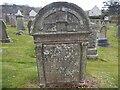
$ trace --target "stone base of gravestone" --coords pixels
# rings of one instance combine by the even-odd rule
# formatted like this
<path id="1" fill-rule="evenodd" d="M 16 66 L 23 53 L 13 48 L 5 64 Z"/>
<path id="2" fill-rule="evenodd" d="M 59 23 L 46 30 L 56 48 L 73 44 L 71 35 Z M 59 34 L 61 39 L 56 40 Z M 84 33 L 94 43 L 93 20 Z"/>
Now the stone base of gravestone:
<path id="1" fill-rule="evenodd" d="M 13 42 L 11 38 L 7 38 L 6 39 L 2 39 L 1 38 L 0 43 L 9 43 Z"/>
<path id="2" fill-rule="evenodd" d="M 97 49 L 95 48 L 88 48 L 87 53 L 87 59 L 97 59 L 98 58 Z"/>
<path id="3" fill-rule="evenodd" d="M 106 47 L 109 46 L 108 39 L 106 38 L 102 38 L 104 39 L 98 39 L 98 43 L 97 41 L 98 45 L 98 46 L 102 47 Z"/>
<path id="4" fill-rule="evenodd" d="M 21 30 L 20 30 L 16 32 L 16 35 L 23 35 L 24 32 Z"/>

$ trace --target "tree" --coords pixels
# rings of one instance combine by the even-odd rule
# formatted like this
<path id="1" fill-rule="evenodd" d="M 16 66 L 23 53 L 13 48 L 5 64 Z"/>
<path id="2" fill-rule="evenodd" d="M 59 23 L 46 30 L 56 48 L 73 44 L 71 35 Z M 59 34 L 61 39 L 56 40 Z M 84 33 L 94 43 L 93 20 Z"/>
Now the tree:
<path id="1" fill-rule="evenodd" d="M 110 1 L 103 2 L 104 6 L 103 8 L 104 12 L 110 15 L 118 15 L 120 7 L 120 1 L 118 0 L 117 1 L 113 0 L 108 0 Z"/>

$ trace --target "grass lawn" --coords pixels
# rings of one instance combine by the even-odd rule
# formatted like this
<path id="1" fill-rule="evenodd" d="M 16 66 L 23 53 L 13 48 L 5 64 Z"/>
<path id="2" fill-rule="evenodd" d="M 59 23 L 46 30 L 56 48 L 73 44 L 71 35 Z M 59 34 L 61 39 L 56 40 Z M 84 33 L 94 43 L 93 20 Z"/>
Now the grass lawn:
<path id="1" fill-rule="evenodd" d="M 23 36 L 19 36 L 15 35 L 17 29 L 12 27 L 9 25 L 7 25 L 8 33 L 9 37 L 12 38 L 13 42 L 14 43 L 6 43 L 2 44 L 3 53 L 2 56 L 2 87 L 5 88 L 39 88 L 38 78 L 36 61 L 35 56 L 34 45 L 32 36 L 29 36 L 28 34 L 28 30 L 26 29 Z M 88 60 L 87 65 L 86 78 L 89 79 L 93 79 L 96 83 L 96 87 L 103 88 L 117 88 L 118 86 L 118 41 L 115 35 L 116 31 L 115 25 L 113 24 L 111 24 L 109 31 L 108 29 L 107 37 L 109 41 L 110 46 L 106 48 L 100 47 L 98 49 L 98 56 L 99 54 L 98 60 Z"/>

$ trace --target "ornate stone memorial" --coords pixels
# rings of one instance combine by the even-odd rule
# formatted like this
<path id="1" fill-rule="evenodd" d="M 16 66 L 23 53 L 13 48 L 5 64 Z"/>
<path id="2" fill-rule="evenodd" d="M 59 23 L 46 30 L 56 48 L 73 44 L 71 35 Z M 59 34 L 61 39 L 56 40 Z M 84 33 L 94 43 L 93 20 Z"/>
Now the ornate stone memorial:
<path id="1" fill-rule="evenodd" d="M 74 4 L 65 2 L 54 2 L 42 8 L 37 15 L 34 24 L 33 30 L 31 31 L 31 35 L 33 35 L 36 53 L 37 62 L 40 87 L 47 87 L 51 88 L 58 87 L 66 87 L 66 85 L 71 86 L 79 85 L 84 82 L 86 75 L 86 61 L 87 47 L 89 38 L 89 34 L 91 33 L 89 26 L 89 21 L 85 13 L 81 8 Z"/>

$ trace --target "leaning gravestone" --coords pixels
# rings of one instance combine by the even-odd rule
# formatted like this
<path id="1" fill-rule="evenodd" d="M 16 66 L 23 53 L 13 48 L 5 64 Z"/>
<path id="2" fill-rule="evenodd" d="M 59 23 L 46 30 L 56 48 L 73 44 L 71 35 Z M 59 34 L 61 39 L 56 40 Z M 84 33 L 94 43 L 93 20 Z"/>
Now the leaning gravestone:
<path id="1" fill-rule="evenodd" d="M 52 87 L 50 88 L 59 87 L 74 87 L 78 87 L 83 83 L 84 83 L 86 75 L 86 54 L 90 31 L 89 25 L 89 21 L 85 13 L 81 8 L 74 4 L 65 2 L 56 2 L 51 4 L 50 4 L 41 9 L 37 15 L 37 16 L 34 23 L 34 27 L 32 31 L 31 30 L 31 35 L 33 35 L 34 39 L 35 48 L 38 67 L 38 73 L 39 77 L 40 87 Z"/>
<path id="2" fill-rule="evenodd" d="M 4 21 L 2 20 L 0 20 L 0 34 L 3 34 L 1 35 L 0 36 L 0 42 L 4 43 L 8 43 L 12 42 L 12 41 L 8 36 L 6 29 L 6 25 Z"/>
<path id="3" fill-rule="evenodd" d="M 24 20 L 23 16 L 19 15 L 16 16 L 17 20 L 17 29 L 20 30 L 25 30 Z"/>
<path id="4" fill-rule="evenodd" d="M 110 44 L 108 44 L 108 40 L 106 36 L 107 32 L 107 27 L 103 25 L 100 30 L 100 31 L 98 35 L 98 46 L 105 47 L 106 47 Z"/>
<path id="5" fill-rule="evenodd" d="M 92 32 L 89 37 L 89 42 L 87 54 L 87 58 L 90 59 L 97 59 L 98 57 L 96 46 L 97 41 L 96 43 L 97 37 L 97 30 L 98 28 L 96 24 L 95 23 L 91 23 L 91 28 Z"/>

